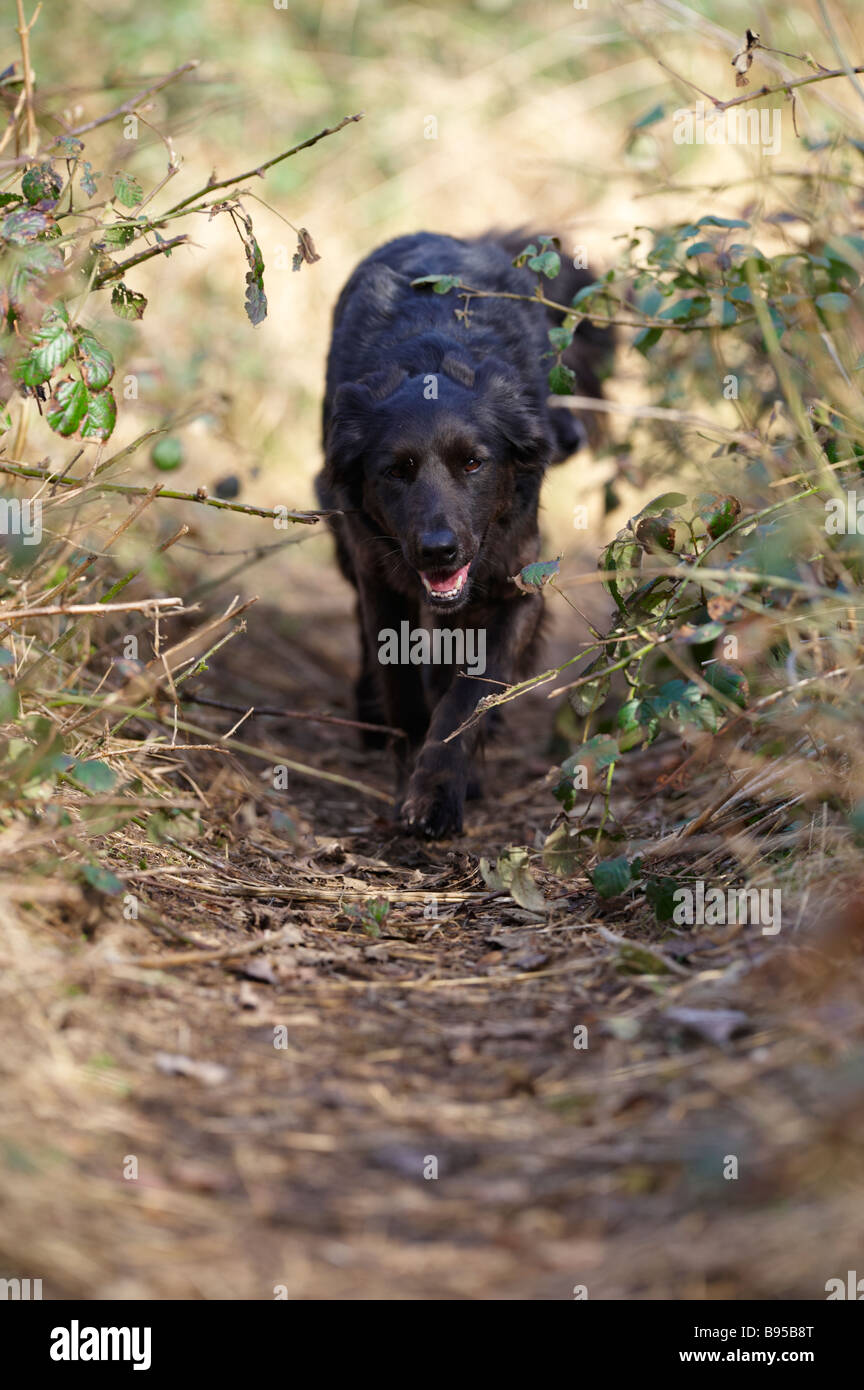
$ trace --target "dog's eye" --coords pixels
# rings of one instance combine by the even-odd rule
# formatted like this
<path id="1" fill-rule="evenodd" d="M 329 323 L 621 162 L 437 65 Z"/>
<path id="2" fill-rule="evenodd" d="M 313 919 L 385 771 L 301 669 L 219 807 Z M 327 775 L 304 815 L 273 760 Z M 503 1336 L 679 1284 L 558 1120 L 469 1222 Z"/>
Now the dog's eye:
<path id="1" fill-rule="evenodd" d="M 467 473 L 471 473 L 475 472 L 482 467 L 484 461 L 481 459 L 471 458 L 464 464 L 464 471 Z"/>
<path id="2" fill-rule="evenodd" d="M 413 475 L 416 466 L 413 458 L 408 458 L 397 461 L 386 470 L 386 476 L 400 480 L 405 480 L 409 478 Z"/>

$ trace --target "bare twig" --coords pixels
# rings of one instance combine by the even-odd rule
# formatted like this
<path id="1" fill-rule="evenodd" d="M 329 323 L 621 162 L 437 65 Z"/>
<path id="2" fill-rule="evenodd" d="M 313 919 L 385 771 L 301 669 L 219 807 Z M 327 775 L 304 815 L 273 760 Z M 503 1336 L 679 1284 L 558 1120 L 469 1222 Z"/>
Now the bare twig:
<path id="1" fill-rule="evenodd" d="M 864 73 L 864 65 L 858 65 L 847 70 L 842 68 L 821 71 L 804 77 L 792 79 L 774 86 L 765 85 L 751 92 L 723 101 L 712 100 L 716 110 L 723 111 L 769 95 L 790 92 L 794 89 L 815 84 L 831 79 L 857 74 Z"/>
<path id="2" fill-rule="evenodd" d="M 148 613 L 155 609 L 169 609 L 174 613 L 184 613 L 192 610 L 183 606 L 182 597 L 162 597 L 129 602 L 58 605 L 45 605 L 27 609 L 11 610 L 0 610 L 0 621 L 13 622 L 43 617 L 88 614 L 103 614 L 111 612 L 130 612 L 135 611 Z"/>
<path id="3" fill-rule="evenodd" d="M 114 264 L 111 269 L 98 274 L 93 281 L 93 288 L 98 289 L 113 280 L 122 277 L 126 271 L 158 255 L 169 254 L 171 250 L 180 245 L 190 241 L 189 235 L 182 234 L 144 250 L 120 263 Z"/>
<path id="4" fill-rule="evenodd" d="M 58 143 L 60 139 L 80 135 L 103 125 L 121 116 L 132 113 L 146 98 L 154 94 L 182 75 L 200 66 L 200 60 L 194 59 L 184 63 L 103 116 L 81 124 L 64 132 L 63 136 L 57 137 L 54 143 Z M 19 12 L 21 4 L 19 0 Z"/>
<path id="5" fill-rule="evenodd" d="M 341 131 L 347 124 L 360 121 L 365 113 L 361 112 L 344 118 L 332 128 L 327 128 L 280 154 L 247 171 L 222 180 L 213 181 L 176 204 L 162 216 L 167 217 L 175 214 L 201 198 L 215 191 L 230 187 L 248 178 L 262 176 L 269 169 L 299 152 L 314 145 L 322 139 Z"/>
<path id="6" fill-rule="evenodd" d="M 309 511 L 305 512 L 256 507 L 250 504 L 241 504 L 207 496 L 202 488 L 196 494 L 160 488 L 154 495 L 155 500 L 168 499 L 187 501 L 244 514 L 311 525 L 319 520 L 338 513 L 331 511 Z M 26 478 L 35 478 L 56 485 L 79 488 L 86 485 L 87 480 L 65 478 L 60 474 L 16 464 L 0 462 L 0 472 Z M 148 487 L 92 481 L 93 490 L 112 492 L 129 496 L 147 496 L 153 491 Z"/>

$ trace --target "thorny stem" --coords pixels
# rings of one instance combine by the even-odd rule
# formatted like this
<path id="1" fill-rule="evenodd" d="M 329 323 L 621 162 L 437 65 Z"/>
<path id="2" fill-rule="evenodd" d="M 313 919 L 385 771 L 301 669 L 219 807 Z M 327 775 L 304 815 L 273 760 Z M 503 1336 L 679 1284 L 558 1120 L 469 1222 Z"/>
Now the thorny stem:
<path id="1" fill-rule="evenodd" d="M 155 500 L 168 499 L 188 501 L 225 510 L 277 520 L 285 520 L 308 525 L 316 524 L 319 520 L 335 513 L 324 511 L 285 511 L 232 502 L 203 495 L 160 488 L 154 495 Z M 89 479 L 65 478 L 61 475 L 34 468 L 0 462 L 0 472 L 26 478 L 35 478 L 56 486 L 87 488 Z M 131 496 L 146 496 L 153 490 L 147 487 L 94 481 L 92 485 L 95 489 Z"/>

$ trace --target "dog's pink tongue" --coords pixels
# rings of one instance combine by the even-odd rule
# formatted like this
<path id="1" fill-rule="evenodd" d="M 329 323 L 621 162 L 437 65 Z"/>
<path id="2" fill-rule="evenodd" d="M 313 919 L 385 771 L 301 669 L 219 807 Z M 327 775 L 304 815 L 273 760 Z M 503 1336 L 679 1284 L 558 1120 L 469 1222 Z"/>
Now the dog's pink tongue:
<path id="1" fill-rule="evenodd" d="M 454 589 L 467 576 L 470 565 L 466 565 L 449 576 L 433 577 L 427 574 L 422 575 L 432 592 L 448 592 Z"/>

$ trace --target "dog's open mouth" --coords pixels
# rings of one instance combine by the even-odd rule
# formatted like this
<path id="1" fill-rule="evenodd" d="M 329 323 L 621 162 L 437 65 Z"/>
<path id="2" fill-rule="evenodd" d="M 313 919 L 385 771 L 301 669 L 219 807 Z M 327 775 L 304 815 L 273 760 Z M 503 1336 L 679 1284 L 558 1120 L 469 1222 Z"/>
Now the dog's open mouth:
<path id="1" fill-rule="evenodd" d="M 447 574 L 423 572 L 419 572 L 428 597 L 435 603 L 450 603 L 456 601 L 463 593 L 470 569 L 470 562 L 454 572 Z"/>

